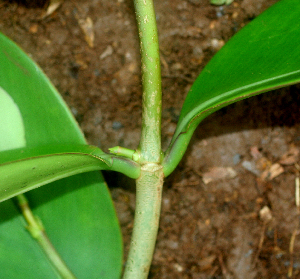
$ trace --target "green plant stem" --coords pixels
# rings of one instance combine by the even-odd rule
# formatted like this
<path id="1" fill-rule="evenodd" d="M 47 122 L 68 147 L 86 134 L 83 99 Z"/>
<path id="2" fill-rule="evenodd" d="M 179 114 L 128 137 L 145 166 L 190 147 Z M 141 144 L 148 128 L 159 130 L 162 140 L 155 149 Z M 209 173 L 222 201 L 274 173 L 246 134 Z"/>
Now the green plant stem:
<path id="1" fill-rule="evenodd" d="M 147 279 L 154 251 L 159 223 L 161 204 L 161 200 L 163 180 L 163 170 L 161 165 L 157 164 L 146 164 L 148 165 L 142 166 L 140 179 L 137 179 L 136 204 L 134 226 L 130 248 L 123 279 Z"/>
<path id="2" fill-rule="evenodd" d="M 160 61 L 158 39 L 155 14 L 152 0 L 134 0 L 140 40 L 141 61 L 142 73 L 143 93 L 142 116 L 142 124 L 141 139 L 139 147 L 141 154 L 140 162 L 143 164 L 149 162 L 160 163 L 161 159 L 161 99 L 161 78 Z"/>
<path id="3" fill-rule="evenodd" d="M 147 279 L 153 255 L 159 223 L 161 204 L 161 199 L 164 173 L 161 164 L 162 159 L 161 150 L 161 101 L 162 103 L 160 62 L 157 29 L 154 8 L 152 0 L 134 0 L 140 40 L 141 57 L 143 92 L 141 140 L 137 152 L 140 156 L 137 161 L 141 164 L 141 171 L 140 176 L 136 181 L 136 207 L 134 225 L 129 254 L 124 274 L 124 279 Z"/>
<path id="4" fill-rule="evenodd" d="M 22 193 L 21 195 L 16 196 L 18 203 L 24 217 L 28 224 L 28 230 L 32 236 L 38 243 L 41 247 L 51 263 L 53 265 L 60 276 L 65 279 L 74 279 L 76 278 L 68 268 L 50 241 L 41 223 L 41 221 L 36 218 L 33 214 L 30 208 L 27 199 Z"/>

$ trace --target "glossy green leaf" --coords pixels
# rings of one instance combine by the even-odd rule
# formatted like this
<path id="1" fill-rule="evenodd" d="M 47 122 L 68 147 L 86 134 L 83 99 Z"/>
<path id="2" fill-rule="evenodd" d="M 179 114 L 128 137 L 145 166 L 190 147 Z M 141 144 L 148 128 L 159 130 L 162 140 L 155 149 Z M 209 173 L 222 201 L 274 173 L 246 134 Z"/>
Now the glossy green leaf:
<path id="1" fill-rule="evenodd" d="M 0 129 L 0 135 L 5 135 L 5 136 L 0 137 L 0 150 L 8 150 L 26 146 L 25 133 L 25 128 L 23 122 L 23 120 L 18 107 L 14 102 L 10 95 L 4 90 L 0 86 L 0 102 L 1 106 L 0 115 L 1 122 Z"/>
<path id="2" fill-rule="evenodd" d="M 204 118 L 223 107 L 243 99 L 277 88 L 300 82 L 300 2 L 296 0 L 283 0 L 270 8 L 236 34 L 213 58 L 203 70 L 189 91 L 183 106 L 177 128 L 167 151 L 163 165 L 165 175 L 170 174 L 178 164 L 184 153 L 195 129 Z"/>
<path id="3" fill-rule="evenodd" d="M 63 178 L 73 175 L 86 172 L 98 170 L 116 170 L 133 178 L 139 177 L 140 171 L 140 166 L 136 163 L 126 158 L 117 157 L 110 154 L 106 154 L 96 147 L 85 145 L 52 145 L 39 147 L 32 149 L 29 148 L 25 149 L 24 148 L 7 151 L 1 153 L 0 162 L 0 175 L 1 179 L 0 190 L 0 202 L 14 196 Z"/>
<path id="4" fill-rule="evenodd" d="M 0 152 L 0 158 L 2 172 L 0 176 L 0 189 L 5 188 L 11 180 L 7 178 L 9 171 L 15 181 L 20 180 L 20 176 L 29 176 L 39 168 L 46 172 L 45 160 L 50 160 L 51 167 L 61 170 L 58 166 L 74 164 L 74 169 L 80 170 L 75 163 L 73 156 L 82 158 L 89 165 L 107 165 L 104 161 L 113 165 L 115 160 L 112 156 L 99 160 L 98 156 L 104 156 L 100 150 L 78 154 L 78 147 L 86 144 L 84 138 L 73 117 L 60 96 L 49 81 L 38 67 L 25 53 L 6 37 L 0 34 L 0 112 L 1 118 L 5 119 L 19 119 L 19 124 L 12 129 L 0 119 L 0 125 L 5 131 L 1 131 L 1 137 L 12 136 L 13 146 L 6 148 L 5 139 L 1 139 Z M 52 243 L 75 275 L 79 278 L 119 278 L 122 266 L 122 243 L 120 230 L 109 192 L 101 175 L 98 171 L 79 174 L 50 183 L 44 186 L 26 193 L 28 199 L 33 211 L 41 220 Z M 1 278 L 58 278 L 56 273 L 36 242 L 30 236 L 26 230 L 26 225 L 11 199 L 0 204 L 0 254 Z M 49 155 L 54 147 L 56 155 Z M 63 154 L 57 154 L 57 146 Z M 12 148 L 20 148 L 16 150 L 6 150 Z M 40 157 L 27 159 L 35 155 Z M 71 156 L 71 162 L 65 158 Z M 70 146 L 76 150 L 75 155 Z M 14 167 L 16 172 L 11 172 Z M 82 169 L 87 168 L 85 164 Z"/>
<path id="5" fill-rule="evenodd" d="M 45 255 L 36 242 L 32 240 L 31 236 L 25 228 L 26 224 L 22 216 L 17 209 L 12 199 L 4 202 L 0 203 L 0 218 L 1 222 L 0 229 L 0 253 L 1 273 L 1 277 L 9 279 L 18 278 L 31 278 L 35 279 L 44 278 L 55 279 L 59 278 L 55 271 L 49 263 Z"/>

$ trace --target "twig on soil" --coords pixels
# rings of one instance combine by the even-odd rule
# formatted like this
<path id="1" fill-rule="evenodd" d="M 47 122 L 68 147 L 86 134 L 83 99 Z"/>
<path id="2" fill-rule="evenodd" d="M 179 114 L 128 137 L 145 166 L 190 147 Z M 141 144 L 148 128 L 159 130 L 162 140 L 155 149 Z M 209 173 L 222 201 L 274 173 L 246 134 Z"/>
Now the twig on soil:
<path id="1" fill-rule="evenodd" d="M 294 249 L 295 239 L 298 234 L 299 234 L 299 230 L 297 229 L 295 229 L 292 234 L 289 247 L 290 260 L 290 264 L 288 269 L 288 273 L 287 277 L 290 278 L 293 276 L 293 261 L 294 263 L 293 258 Z"/>
<path id="2" fill-rule="evenodd" d="M 257 261 L 262 249 L 265 237 L 266 223 L 267 222 L 264 222 L 263 227 L 261 232 L 260 241 L 259 239 L 258 249 L 253 260 L 253 266 L 255 266 L 257 262 Z"/>

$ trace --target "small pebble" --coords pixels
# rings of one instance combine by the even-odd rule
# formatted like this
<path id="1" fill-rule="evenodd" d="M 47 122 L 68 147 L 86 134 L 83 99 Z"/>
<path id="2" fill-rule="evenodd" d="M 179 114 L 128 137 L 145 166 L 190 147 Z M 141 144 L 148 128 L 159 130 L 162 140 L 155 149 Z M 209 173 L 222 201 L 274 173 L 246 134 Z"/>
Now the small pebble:
<path id="1" fill-rule="evenodd" d="M 203 49 L 200 47 L 197 46 L 193 48 L 193 55 L 196 57 L 200 57 L 204 55 Z"/>
<path id="2" fill-rule="evenodd" d="M 184 269 L 182 266 L 177 263 L 176 263 L 173 265 L 175 269 L 179 272 L 182 272 Z"/>
<path id="3" fill-rule="evenodd" d="M 233 157 L 233 161 L 234 165 L 237 165 L 241 160 L 241 155 L 239 154 L 235 154 Z"/>
<path id="4" fill-rule="evenodd" d="M 245 257 L 248 257 L 252 255 L 253 253 L 253 249 L 249 249 L 249 250 L 245 255 Z"/>
<path id="5" fill-rule="evenodd" d="M 261 220 L 267 223 L 268 222 L 272 220 L 272 213 L 269 207 L 267 206 L 265 206 L 260 210 L 259 215 Z"/>
<path id="6" fill-rule="evenodd" d="M 211 41 L 211 44 L 212 48 L 215 48 L 213 49 L 218 50 L 222 48 L 225 43 L 224 40 L 219 40 L 215 38 L 214 37 Z"/>
<path id="7" fill-rule="evenodd" d="M 218 18 L 222 17 L 225 13 L 223 6 L 221 6 L 217 8 L 216 15 Z"/>
<path id="8" fill-rule="evenodd" d="M 166 240 L 165 242 L 167 247 L 173 250 L 174 249 L 178 249 L 179 245 L 180 244 L 176 241 L 170 240 Z"/>
<path id="9" fill-rule="evenodd" d="M 111 55 L 112 55 L 113 51 L 113 50 L 112 46 L 109 45 L 99 57 L 101 60 Z"/>
<path id="10" fill-rule="evenodd" d="M 75 107 L 71 107 L 71 111 L 74 116 L 77 117 L 78 115 L 78 111 Z"/>
<path id="11" fill-rule="evenodd" d="M 94 75 L 96 76 L 100 76 L 100 71 L 97 69 L 94 70 Z"/>
<path id="12" fill-rule="evenodd" d="M 122 123 L 118 121 L 114 121 L 112 125 L 112 127 L 114 130 L 118 130 L 122 128 L 123 128 L 123 124 Z"/>
<path id="13" fill-rule="evenodd" d="M 258 171 L 256 168 L 255 163 L 248 161 L 244 161 L 242 164 L 243 168 L 244 168 L 249 171 L 258 176 L 260 175 L 259 169 Z"/>

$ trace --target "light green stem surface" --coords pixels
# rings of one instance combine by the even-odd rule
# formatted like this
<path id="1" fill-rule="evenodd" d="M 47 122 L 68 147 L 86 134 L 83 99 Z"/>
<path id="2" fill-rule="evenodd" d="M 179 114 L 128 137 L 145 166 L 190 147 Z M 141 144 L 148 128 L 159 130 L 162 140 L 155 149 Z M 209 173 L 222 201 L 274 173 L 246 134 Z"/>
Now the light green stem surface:
<path id="1" fill-rule="evenodd" d="M 139 147 L 141 152 L 141 157 L 140 162 L 143 163 L 151 162 L 160 163 L 161 159 L 161 80 L 160 61 L 158 39 L 155 14 L 152 0 L 134 0 L 140 40 L 140 44 L 142 68 L 143 95 L 142 114 L 142 124 L 141 139 Z"/>
<path id="2" fill-rule="evenodd" d="M 152 0 L 134 0 L 140 40 L 142 72 L 143 93 L 142 116 L 142 127 L 140 144 L 136 154 L 140 156 L 136 160 L 141 166 L 141 171 L 140 176 L 136 181 L 136 207 L 134 225 L 129 254 L 124 274 L 124 279 L 147 279 L 151 264 L 156 241 L 160 215 L 163 180 L 164 174 L 161 164 L 162 158 L 161 153 L 161 102 L 162 98 L 161 87 L 161 77 L 158 39 L 155 14 Z"/>
<path id="3" fill-rule="evenodd" d="M 76 278 L 73 274 L 68 268 L 50 241 L 41 223 L 33 214 L 30 208 L 27 199 L 22 193 L 21 195 L 16 196 L 20 208 L 24 217 L 28 224 L 28 230 L 32 236 L 38 243 L 41 247 L 51 263 L 59 274 L 61 278 L 66 279 L 74 279 Z"/>
<path id="4" fill-rule="evenodd" d="M 159 220 L 161 205 L 161 200 L 163 180 L 163 170 L 161 165 L 155 164 L 147 164 L 141 168 L 141 177 L 137 180 L 136 199 L 136 204 L 134 226 L 128 259 L 127 258 L 126 267 L 123 279 L 145 279 L 148 277 L 149 269 L 151 264 L 156 241 L 157 233 L 159 225 Z"/>

